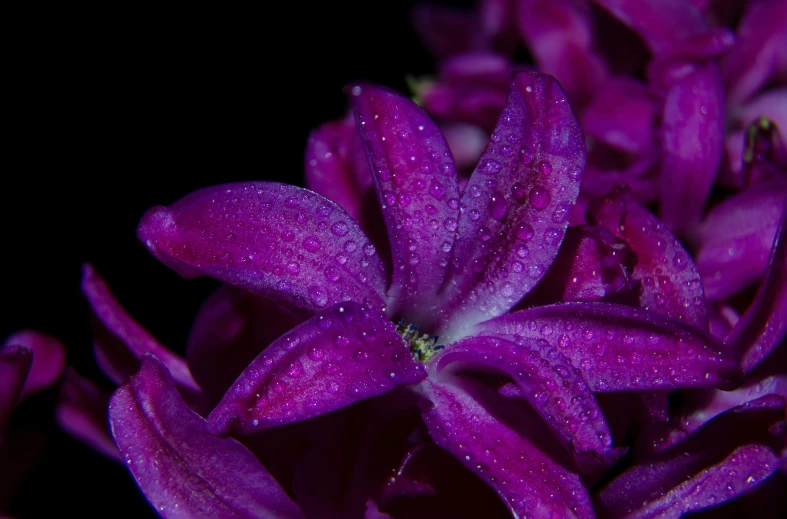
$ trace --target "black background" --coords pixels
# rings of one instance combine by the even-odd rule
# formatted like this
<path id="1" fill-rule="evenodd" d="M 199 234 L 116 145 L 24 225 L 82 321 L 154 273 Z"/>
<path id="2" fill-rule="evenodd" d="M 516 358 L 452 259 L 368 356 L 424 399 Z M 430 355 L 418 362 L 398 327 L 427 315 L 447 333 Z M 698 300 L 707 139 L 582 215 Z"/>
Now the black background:
<path id="1" fill-rule="evenodd" d="M 5 99 L 10 131 L 3 169 L 2 208 L 3 315 L 0 338 L 26 327 L 50 333 L 65 342 L 69 364 L 109 389 L 113 386 L 94 367 L 88 309 L 79 289 L 82 263 L 89 262 L 99 270 L 128 311 L 163 343 L 181 352 L 196 309 L 217 284 L 209 279 L 186 281 L 156 261 L 135 238 L 137 222 L 148 207 L 172 202 L 198 188 L 228 182 L 265 179 L 302 185 L 303 154 L 308 132 L 324 121 L 342 116 L 345 106 L 344 84 L 357 79 L 376 81 L 405 92 L 405 75 L 430 73 L 435 65 L 409 25 L 411 1 L 383 3 L 353 1 L 312 5 L 300 2 L 264 3 L 250 9 L 184 7 L 180 10 L 133 6 L 123 9 L 79 11 L 72 8 L 24 13 L 9 21 L 17 32 L 3 76 L 14 93 Z M 43 423 L 49 435 L 48 453 L 16 495 L 9 512 L 20 519 L 72 513 L 85 517 L 154 517 L 125 468 L 106 460 L 58 430 L 46 413 L 54 394 L 44 394 L 28 402 L 18 412 L 15 421 Z"/>

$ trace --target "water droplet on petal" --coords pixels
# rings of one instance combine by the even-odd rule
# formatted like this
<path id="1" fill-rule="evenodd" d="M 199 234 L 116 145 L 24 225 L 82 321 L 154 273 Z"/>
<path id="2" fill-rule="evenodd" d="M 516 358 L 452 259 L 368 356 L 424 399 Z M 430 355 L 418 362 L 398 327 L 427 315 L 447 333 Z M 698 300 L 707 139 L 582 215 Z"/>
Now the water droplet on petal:
<path id="1" fill-rule="evenodd" d="M 537 186 L 531 189 L 529 197 L 531 205 L 538 210 L 542 210 L 546 208 L 549 204 L 551 200 L 551 196 L 550 191 L 543 187 Z"/>

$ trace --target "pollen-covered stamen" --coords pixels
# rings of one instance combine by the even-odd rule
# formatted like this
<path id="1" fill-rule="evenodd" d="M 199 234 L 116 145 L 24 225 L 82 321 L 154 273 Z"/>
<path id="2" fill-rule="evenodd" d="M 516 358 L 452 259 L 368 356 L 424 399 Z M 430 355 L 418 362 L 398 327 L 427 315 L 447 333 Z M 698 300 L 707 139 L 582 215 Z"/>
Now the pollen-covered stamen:
<path id="1" fill-rule="evenodd" d="M 743 159 L 745 165 L 750 167 L 755 160 L 769 162 L 773 162 L 774 149 L 775 145 L 774 140 L 778 138 L 776 125 L 771 120 L 764 116 L 761 116 L 747 127 L 746 132 Z"/>
<path id="2" fill-rule="evenodd" d="M 424 363 L 428 362 L 438 351 L 443 349 L 445 345 L 437 345 L 438 335 L 420 334 L 417 326 L 402 319 L 397 324 L 396 330 L 407 343 L 414 360 Z"/>

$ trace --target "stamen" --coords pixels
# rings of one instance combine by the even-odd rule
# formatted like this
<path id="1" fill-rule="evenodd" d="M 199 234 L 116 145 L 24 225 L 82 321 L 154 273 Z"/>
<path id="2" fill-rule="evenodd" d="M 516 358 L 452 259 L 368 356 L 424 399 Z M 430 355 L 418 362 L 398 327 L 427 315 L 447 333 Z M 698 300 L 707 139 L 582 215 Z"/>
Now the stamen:
<path id="1" fill-rule="evenodd" d="M 425 364 L 440 350 L 444 349 L 444 345 L 435 345 L 439 336 L 426 334 L 419 334 L 419 330 L 417 326 L 402 319 L 397 323 L 396 330 L 409 345 L 409 349 L 414 359 Z"/>

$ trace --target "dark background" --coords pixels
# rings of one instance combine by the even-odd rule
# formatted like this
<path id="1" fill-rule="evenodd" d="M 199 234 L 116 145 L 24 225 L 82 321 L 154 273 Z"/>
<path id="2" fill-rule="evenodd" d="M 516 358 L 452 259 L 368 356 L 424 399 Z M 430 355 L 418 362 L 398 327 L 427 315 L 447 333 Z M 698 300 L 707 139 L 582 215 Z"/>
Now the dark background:
<path id="1" fill-rule="evenodd" d="M 135 238 L 136 224 L 146 209 L 157 204 L 169 204 L 199 187 L 242 180 L 275 180 L 302 185 L 303 154 L 308 132 L 324 121 L 342 116 L 346 105 L 342 87 L 355 79 L 373 80 L 405 92 L 405 75 L 430 73 L 435 65 L 409 26 L 410 1 L 384 3 L 352 1 L 311 5 L 300 2 L 264 3 L 275 7 L 238 10 L 186 7 L 179 11 L 142 8 L 78 11 L 72 8 L 24 13 L 12 21 L 19 36 L 13 43 L 4 76 L 15 93 L 5 100 L 12 114 L 3 175 L 2 219 L 3 309 L 0 338 L 22 328 L 35 328 L 60 338 L 67 347 L 69 364 L 109 389 L 113 385 L 97 371 L 92 356 L 88 308 L 79 291 L 82 262 L 92 262 L 130 313 L 164 344 L 181 353 L 196 309 L 217 284 L 209 279 L 186 281 L 156 261 Z M 72 513 L 85 517 L 154 517 L 125 468 L 102 458 L 58 430 L 47 413 L 55 396 L 52 392 L 34 398 L 19 409 L 14 423 L 43 424 L 50 442 L 44 459 L 18 491 L 9 512 L 20 519 Z"/>

